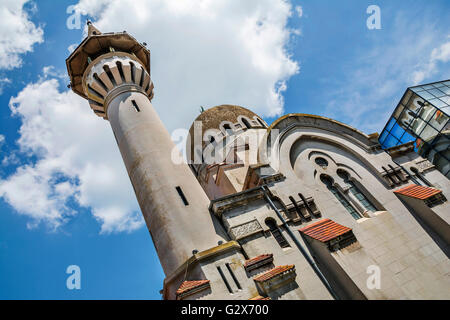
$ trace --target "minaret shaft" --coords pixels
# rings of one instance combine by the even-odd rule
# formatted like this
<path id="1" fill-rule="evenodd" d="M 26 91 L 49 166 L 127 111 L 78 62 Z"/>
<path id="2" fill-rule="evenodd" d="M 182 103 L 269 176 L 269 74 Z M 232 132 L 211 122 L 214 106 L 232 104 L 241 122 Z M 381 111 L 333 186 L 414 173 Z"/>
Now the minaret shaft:
<path id="1" fill-rule="evenodd" d="M 150 53 L 147 48 L 125 32 L 103 34 L 89 23 L 88 36 L 66 61 L 71 82 L 70 86 L 74 92 L 88 100 L 91 108 L 96 115 L 110 121 L 116 139 L 140 206 L 158 254 L 162 266 L 166 275 L 170 275 L 191 257 L 194 250 L 203 251 L 217 246 L 219 241 L 226 241 L 227 236 L 218 222 L 209 211 L 209 200 L 186 163 L 175 163 L 172 158 L 172 153 L 179 153 L 170 136 L 150 102 L 153 97 L 153 83 L 150 77 Z"/>
<path id="2" fill-rule="evenodd" d="M 225 239 L 216 234 L 211 216 L 207 209 L 210 201 L 186 164 L 175 164 L 172 160 L 172 152 L 178 152 L 168 132 L 164 126 L 146 95 L 140 92 L 124 92 L 112 99 L 107 108 L 107 115 L 117 140 L 117 142 L 143 214 L 165 273 L 169 274 L 182 264 L 191 256 L 194 249 L 201 251 L 216 246 L 217 242 Z M 176 187 L 184 194 L 188 204 L 186 206 Z"/>

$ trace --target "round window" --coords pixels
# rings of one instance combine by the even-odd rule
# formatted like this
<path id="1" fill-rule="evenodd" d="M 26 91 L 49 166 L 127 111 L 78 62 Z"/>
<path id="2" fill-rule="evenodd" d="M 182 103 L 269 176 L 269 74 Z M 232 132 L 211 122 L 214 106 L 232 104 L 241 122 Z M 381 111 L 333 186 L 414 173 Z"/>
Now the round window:
<path id="1" fill-rule="evenodd" d="M 326 159 L 319 157 L 315 159 L 315 163 L 321 167 L 323 168 L 327 168 L 328 164 L 328 161 Z"/>

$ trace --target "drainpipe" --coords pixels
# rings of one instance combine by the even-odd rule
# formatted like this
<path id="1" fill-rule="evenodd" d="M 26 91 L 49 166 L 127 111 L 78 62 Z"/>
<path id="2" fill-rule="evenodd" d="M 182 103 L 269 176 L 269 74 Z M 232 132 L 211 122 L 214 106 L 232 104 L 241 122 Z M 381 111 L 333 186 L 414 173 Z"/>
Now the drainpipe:
<path id="1" fill-rule="evenodd" d="M 296 245 L 302 254 L 313 269 L 319 278 L 331 295 L 335 300 L 339 300 L 338 296 L 332 288 L 325 277 L 320 270 L 314 261 L 309 255 L 302 245 L 295 236 L 292 231 L 289 227 L 278 209 L 274 204 L 266 192 L 269 191 L 268 186 L 264 185 L 261 188 L 264 194 L 265 199 L 271 207 L 276 213 L 278 217 L 287 231 L 289 235 Z"/>

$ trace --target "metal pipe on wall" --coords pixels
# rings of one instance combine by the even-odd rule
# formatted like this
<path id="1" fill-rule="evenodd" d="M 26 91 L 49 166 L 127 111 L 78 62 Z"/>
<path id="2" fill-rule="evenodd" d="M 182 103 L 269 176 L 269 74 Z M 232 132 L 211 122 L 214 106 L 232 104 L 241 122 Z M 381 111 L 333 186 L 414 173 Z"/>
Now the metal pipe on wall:
<path id="1" fill-rule="evenodd" d="M 334 299 L 339 300 L 339 298 L 335 291 L 332 288 L 325 277 L 320 270 L 314 261 L 309 255 L 302 245 L 295 236 L 292 231 L 289 227 L 281 214 L 278 209 L 272 201 L 269 196 L 267 192 L 270 189 L 264 184 L 261 188 L 264 194 L 264 198 L 275 212 L 280 220 L 287 231 L 290 237 L 294 242 L 300 251 L 307 261 L 311 266 L 321 281 Z"/>

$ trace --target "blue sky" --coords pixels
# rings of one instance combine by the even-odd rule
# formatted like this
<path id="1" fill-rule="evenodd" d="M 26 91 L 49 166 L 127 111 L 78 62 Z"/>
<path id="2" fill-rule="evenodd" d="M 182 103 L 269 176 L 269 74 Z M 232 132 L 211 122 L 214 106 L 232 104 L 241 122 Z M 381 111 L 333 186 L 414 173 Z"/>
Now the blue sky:
<path id="1" fill-rule="evenodd" d="M 0 27 L 0 34 L 0 299 L 159 299 L 164 276 L 142 218 L 108 124 L 91 113 L 87 103 L 68 92 L 65 62 L 71 46 L 82 41 L 85 21 L 89 17 L 103 31 L 128 31 L 142 42 L 147 42 L 152 53 L 152 76 L 156 87 L 154 105 L 169 130 L 188 127 L 198 113 L 199 106 L 211 107 L 223 103 L 240 104 L 255 110 L 269 123 L 284 113 L 309 113 L 330 117 L 354 126 L 367 133 L 380 132 L 393 109 L 408 86 L 450 78 L 450 3 L 446 1 L 245 1 L 205 1 L 203 6 L 188 7 L 172 1 L 149 0 L 81 1 L 48 0 L 26 1 L 7 0 L 0 5 Z M 81 290 L 67 290 L 65 268 L 74 264 L 81 267 Z M 368 30 L 366 8 L 373 3 L 381 8 L 381 30 Z M 81 29 L 69 29 L 67 8 L 73 4 L 81 14 Z"/>

